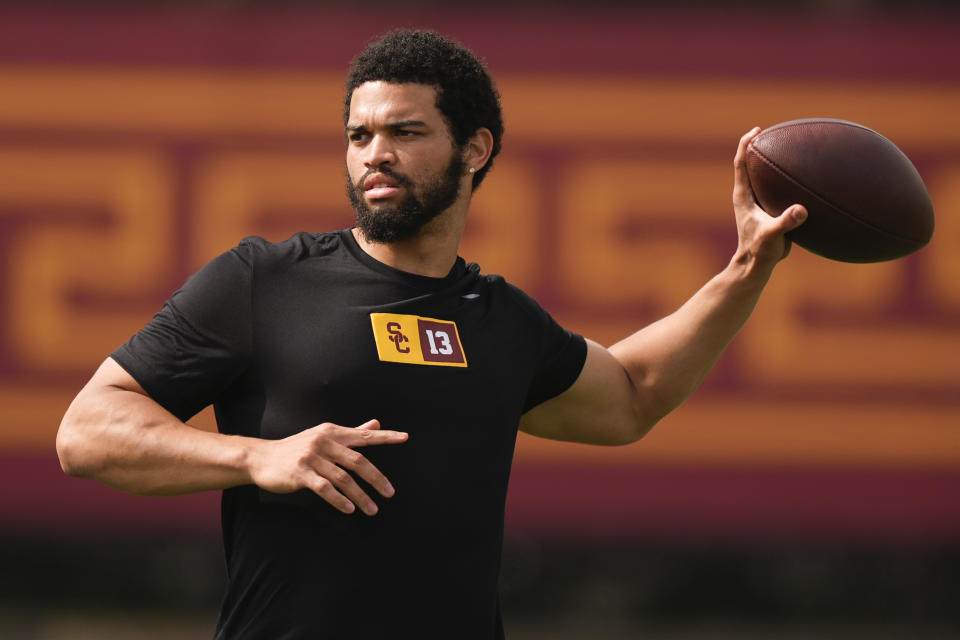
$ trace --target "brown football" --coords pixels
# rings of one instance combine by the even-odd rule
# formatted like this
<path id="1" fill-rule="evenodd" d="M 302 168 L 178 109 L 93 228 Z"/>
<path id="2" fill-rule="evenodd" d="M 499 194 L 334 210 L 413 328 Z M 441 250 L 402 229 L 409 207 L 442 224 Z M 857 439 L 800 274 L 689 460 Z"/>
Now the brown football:
<path id="1" fill-rule="evenodd" d="M 748 148 L 747 169 L 755 197 L 765 211 L 776 217 L 794 203 L 804 204 L 809 214 L 807 221 L 786 236 L 798 245 L 823 257 L 846 262 L 876 262 L 899 258 L 920 249 L 930 241 L 934 228 L 934 211 L 926 186 L 915 167 L 903 152 L 887 138 L 864 126 L 851 122 L 833 119 L 800 119 L 786 122 L 767 128 L 754 137 Z"/>

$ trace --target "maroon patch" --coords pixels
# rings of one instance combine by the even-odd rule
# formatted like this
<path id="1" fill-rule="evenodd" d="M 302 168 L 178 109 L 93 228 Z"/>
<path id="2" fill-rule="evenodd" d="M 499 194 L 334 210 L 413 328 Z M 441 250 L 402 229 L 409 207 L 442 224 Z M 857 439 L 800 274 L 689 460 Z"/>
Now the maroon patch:
<path id="1" fill-rule="evenodd" d="M 455 324 L 418 319 L 418 328 L 423 359 L 428 362 L 466 363 Z"/>

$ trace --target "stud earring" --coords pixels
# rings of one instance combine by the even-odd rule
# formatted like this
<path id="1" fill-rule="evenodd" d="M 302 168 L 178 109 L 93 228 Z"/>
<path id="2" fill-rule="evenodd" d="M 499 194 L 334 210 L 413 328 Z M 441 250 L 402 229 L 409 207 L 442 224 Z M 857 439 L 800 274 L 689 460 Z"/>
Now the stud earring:
<path id="1" fill-rule="evenodd" d="M 470 167 L 468 171 L 471 175 L 476 173 L 476 168 L 474 167 Z"/>

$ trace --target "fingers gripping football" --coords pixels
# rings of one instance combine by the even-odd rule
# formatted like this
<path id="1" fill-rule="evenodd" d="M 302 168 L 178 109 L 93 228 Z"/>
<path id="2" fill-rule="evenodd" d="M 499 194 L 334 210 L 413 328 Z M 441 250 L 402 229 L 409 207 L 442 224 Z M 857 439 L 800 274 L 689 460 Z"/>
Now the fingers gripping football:
<path id="1" fill-rule="evenodd" d="M 272 441 L 266 440 L 259 441 L 251 456 L 250 475 L 254 484 L 273 493 L 287 493 L 307 488 L 344 513 L 353 513 L 358 506 L 366 515 L 374 515 L 378 510 L 377 505 L 356 481 L 350 472 L 356 474 L 383 496 L 388 498 L 394 494 L 394 489 L 386 477 L 355 448 L 384 444 L 398 444 L 406 441 L 407 433 L 380 429 L 379 423 L 375 419 L 355 428 L 325 423 L 284 439 Z"/>
<path id="2" fill-rule="evenodd" d="M 803 205 L 796 204 L 789 207 L 781 215 L 774 217 L 767 214 L 756 202 L 748 174 L 746 161 L 748 144 L 760 131 L 760 127 L 756 127 L 741 137 L 734 161 L 734 179 L 733 202 L 738 232 L 739 252 L 749 256 L 761 263 L 775 263 L 788 255 L 791 243 L 785 238 L 785 234 L 799 226 L 806 220 L 807 212 Z"/>

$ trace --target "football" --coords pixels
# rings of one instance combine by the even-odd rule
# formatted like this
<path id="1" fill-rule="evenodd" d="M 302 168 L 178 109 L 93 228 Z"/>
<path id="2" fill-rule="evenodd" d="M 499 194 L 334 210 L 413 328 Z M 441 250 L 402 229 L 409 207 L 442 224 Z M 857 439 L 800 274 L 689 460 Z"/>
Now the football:
<path id="1" fill-rule="evenodd" d="M 790 205 L 800 203 L 806 207 L 809 215 L 805 223 L 786 235 L 790 240 L 811 252 L 833 260 L 859 263 L 884 261 L 903 257 L 925 246 L 931 239 L 934 228 L 933 205 L 921 176 L 906 155 L 892 142 L 875 131 L 857 123 L 833 119 L 802 119 L 781 123 L 763 130 L 748 145 L 747 170 L 757 203 L 770 215 L 778 216 Z"/>

